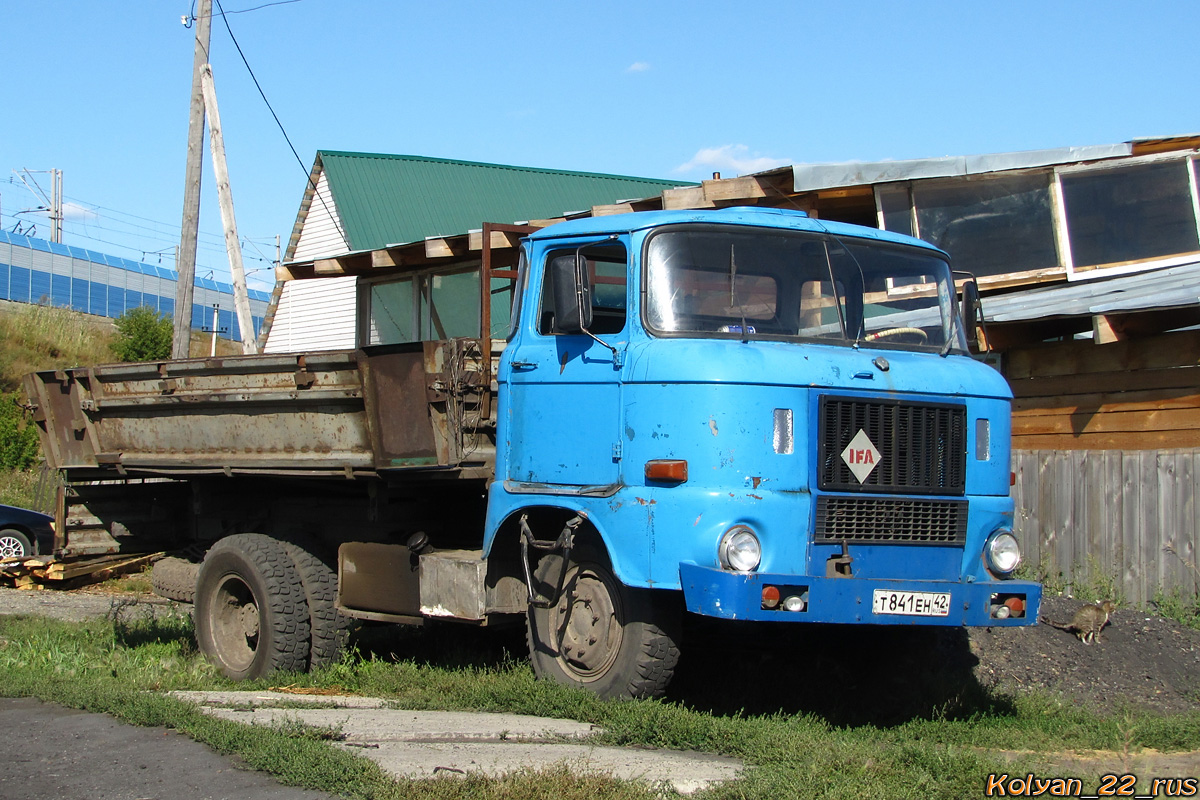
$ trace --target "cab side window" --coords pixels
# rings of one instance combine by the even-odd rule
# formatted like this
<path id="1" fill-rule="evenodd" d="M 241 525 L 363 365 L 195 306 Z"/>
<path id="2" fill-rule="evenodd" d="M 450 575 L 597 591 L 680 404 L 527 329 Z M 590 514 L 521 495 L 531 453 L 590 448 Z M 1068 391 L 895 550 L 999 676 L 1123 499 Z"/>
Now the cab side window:
<path id="1" fill-rule="evenodd" d="M 581 252 L 586 262 L 588 278 L 591 284 L 591 293 L 593 321 L 589 332 L 598 335 L 621 333 L 625 328 L 628 298 L 627 293 L 628 259 L 624 245 L 607 243 L 584 247 Z M 538 331 L 543 335 L 558 335 L 553 328 L 556 313 L 550 265 L 555 259 L 561 257 L 574 258 L 576 253 L 574 249 L 548 251 L 542 265 L 543 275 Z"/>

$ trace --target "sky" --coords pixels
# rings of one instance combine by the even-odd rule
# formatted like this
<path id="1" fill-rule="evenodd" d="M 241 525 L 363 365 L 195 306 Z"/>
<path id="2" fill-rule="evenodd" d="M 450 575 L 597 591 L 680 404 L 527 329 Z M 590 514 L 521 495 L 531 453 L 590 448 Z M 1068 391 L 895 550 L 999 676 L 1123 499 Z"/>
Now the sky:
<path id="1" fill-rule="evenodd" d="M 744 174 L 787 164 L 902 159 L 1119 143 L 1135 138 L 1200 132 L 1196 80 L 1200 73 L 1200 3 L 1194 2 L 891 2 L 674 2 L 412 2 L 400 0 L 219 0 L 226 16 L 214 18 L 210 51 L 240 237 L 252 288 L 271 288 L 276 235 L 286 248 L 316 152 L 321 149 L 419 155 L 514 165 L 688 180 Z M 65 243 L 171 266 L 181 224 L 195 25 L 193 0 L 0 0 L 0 228 L 50 238 L 43 200 L 23 182 L 37 182 L 49 194 L 51 168 L 64 171 Z M 206 148 L 197 275 L 229 279 L 210 157 Z M 235 40 L 300 158 L 294 155 L 234 44 Z"/>

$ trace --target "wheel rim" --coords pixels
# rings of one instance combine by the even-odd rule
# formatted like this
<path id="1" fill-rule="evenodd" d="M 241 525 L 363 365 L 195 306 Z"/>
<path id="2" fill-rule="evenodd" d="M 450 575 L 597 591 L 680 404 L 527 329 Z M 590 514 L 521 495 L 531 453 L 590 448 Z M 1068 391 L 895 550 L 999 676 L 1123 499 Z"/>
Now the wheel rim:
<path id="1" fill-rule="evenodd" d="M 603 676 L 617 659 L 623 639 L 619 595 L 611 577 L 604 571 L 584 564 L 569 574 L 560 602 L 550 610 L 550 629 L 556 633 L 558 661 L 566 673 L 583 682 L 596 680 Z"/>
<path id="2" fill-rule="evenodd" d="M 257 653 L 262 625 L 261 613 L 251 588 L 238 575 L 227 575 L 219 582 L 213 597 L 211 616 L 214 648 L 221 661 L 231 669 L 241 671 L 248 669 L 252 664 Z"/>
<path id="3" fill-rule="evenodd" d="M 5 558 L 22 557 L 26 555 L 24 543 L 15 536 L 7 535 L 0 537 L 0 558 Z"/>

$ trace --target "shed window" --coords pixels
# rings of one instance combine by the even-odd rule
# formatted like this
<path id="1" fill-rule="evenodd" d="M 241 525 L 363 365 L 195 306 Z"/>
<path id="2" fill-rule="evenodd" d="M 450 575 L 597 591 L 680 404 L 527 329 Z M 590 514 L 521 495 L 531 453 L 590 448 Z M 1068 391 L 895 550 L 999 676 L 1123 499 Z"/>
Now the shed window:
<path id="1" fill-rule="evenodd" d="M 1169 161 L 1138 164 L 1116 168 L 1062 174 L 1061 179 L 1072 258 L 1075 267 L 1103 265 L 1156 258 L 1200 250 L 1187 161 Z"/>
<path id="2" fill-rule="evenodd" d="M 1050 174 L 1043 172 L 934 184 L 917 184 L 913 186 L 913 202 L 916 207 L 919 236 L 951 254 L 957 267 L 982 276 L 1055 267 L 1059 264 L 1055 243 L 1050 188 Z"/>
<path id="3" fill-rule="evenodd" d="M 365 296 L 368 304 L 366 342 L 372 345 L 438 340 L 457 337 L 475 337 L 479 335 L 480 315 L 480 283 L 478 269 L 450 274 L 424 274 L 371 284 Z"/>

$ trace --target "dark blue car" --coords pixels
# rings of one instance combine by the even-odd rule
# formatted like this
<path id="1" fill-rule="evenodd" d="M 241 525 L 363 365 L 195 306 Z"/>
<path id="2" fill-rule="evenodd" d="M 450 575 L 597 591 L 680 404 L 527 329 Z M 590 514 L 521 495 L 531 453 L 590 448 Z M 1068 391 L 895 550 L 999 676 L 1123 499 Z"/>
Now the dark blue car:
<path id="1" fill-rule="evenodd" d="M 0 504 L 0 558 L 21 557 L 50 554 L 53 550 L 54 542 L 53 518 L 42 513 Z"/>

